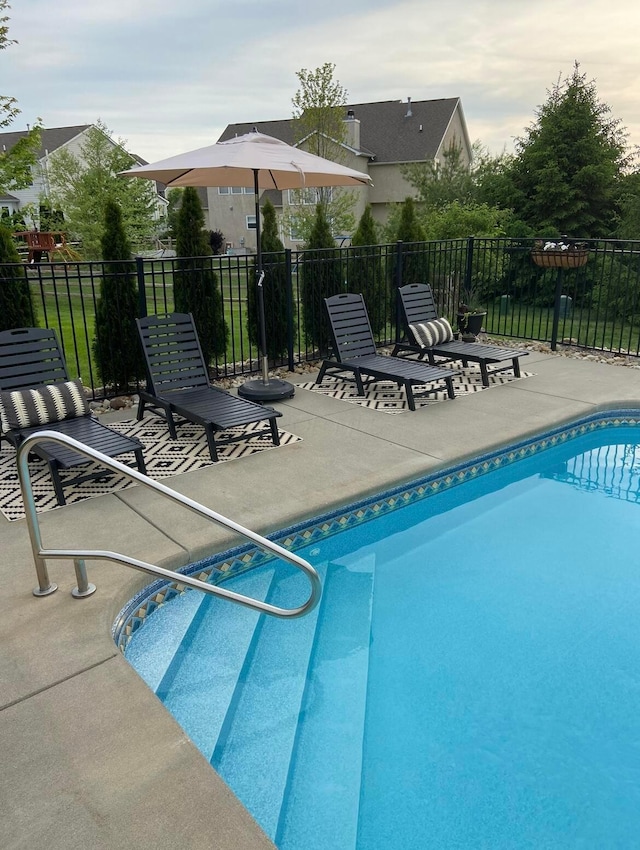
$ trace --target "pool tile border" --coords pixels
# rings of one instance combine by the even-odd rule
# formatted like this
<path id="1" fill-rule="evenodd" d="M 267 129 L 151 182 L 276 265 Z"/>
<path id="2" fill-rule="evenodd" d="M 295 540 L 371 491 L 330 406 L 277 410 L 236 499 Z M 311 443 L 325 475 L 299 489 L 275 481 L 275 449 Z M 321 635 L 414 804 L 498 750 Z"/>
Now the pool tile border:
<path id="1" fill-rule="evenodd" d="M 269 536 L 269 539 L 293 551 L 327 537 L 478 477 L 579 437 L 605 428 L 626 427 L 640 427 L 640 408 L 601 411 L 535 436 L 395 487 L 373 497 L 369 497 L 311 520 L 300 522 Z M 120 612 L 113 626 L 112 635 L 118 647 L 123 653 L 131 637 L 154 610 L 189 589 L 180 583 L 158 580 L 140 591 Z M 244 544 L 176 571 L 213 584 L 270 561 L 272 557 L 251 544 Z"/>

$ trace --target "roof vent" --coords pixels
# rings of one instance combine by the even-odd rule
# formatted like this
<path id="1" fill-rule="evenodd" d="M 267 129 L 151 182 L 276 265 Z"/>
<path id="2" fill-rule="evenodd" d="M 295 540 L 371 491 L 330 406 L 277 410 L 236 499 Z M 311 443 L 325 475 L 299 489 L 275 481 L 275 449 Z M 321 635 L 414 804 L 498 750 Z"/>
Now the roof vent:
<path id="1" fill-rule="evenodd" d="M 413 113 L 412 112 L 411 103 L 411 99 L 412 98 L 408 97 L 407 102 L 407 111 L 405 117 L 407 118 L 412 117 Z"/>

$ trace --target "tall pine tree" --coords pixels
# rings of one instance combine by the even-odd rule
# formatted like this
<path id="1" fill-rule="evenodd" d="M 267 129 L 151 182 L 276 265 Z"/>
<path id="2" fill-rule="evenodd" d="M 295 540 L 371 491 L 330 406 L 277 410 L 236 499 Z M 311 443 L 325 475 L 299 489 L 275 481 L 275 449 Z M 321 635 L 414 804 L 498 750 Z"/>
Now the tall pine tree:
<path id="1" fill-rule="evenodd" d="M 601 238 L 614 234 L 619 210 L 622 175 L 630 160 L 626 143 L 626 134 L 619 121 L 610 117 L 610 108 L 598 100 L 595 82 L 588 82 L 576 63 L 571 76 L 558 82 L 549 93 L 548 100 L 537 110 L 537 119 L 516 143 L 516 155 L 508 172 L 512 189 L 508 204 L 538 235 Z"/>

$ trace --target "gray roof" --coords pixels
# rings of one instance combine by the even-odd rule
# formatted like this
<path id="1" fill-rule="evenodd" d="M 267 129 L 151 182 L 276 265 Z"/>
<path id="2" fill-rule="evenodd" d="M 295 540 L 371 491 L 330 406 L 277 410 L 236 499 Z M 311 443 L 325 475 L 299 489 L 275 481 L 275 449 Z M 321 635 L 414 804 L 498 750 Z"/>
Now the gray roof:
<path id="1" fill-rule="evenodd" d="M 41 129 L 41 145 L 37 153 L 38 160 L 53 152 L 95 125 L 88 124 L 57 128 Z M 27 130 L 12 132 L 0 133 L 0 149 L 9 150 L 21 139 L 27 136 Z M 135 154 L 128 152 L 139 165 L 147 164 L 146 160 Z"/>
<path id="2" fill-rule="evenodd" d="M 344 107 L 346 117 L 347 110 L 353 110 L 355 118 L 360 121 L 360 151 L 380 163 L 410 162 L 432 159 L 436 154 L 455 111 L 462 108 L 458 97 L 414 102 L 390 101 L 372 103 L 350 104 Z M 294 144 L 293 119 L 275 121 L 249 122 L 228 125 L 219 140 L 224 140 L 249 132 L 254 128 L 263 133 L 276 137 L 289 144 Z"/>
<path id="3" fill-rule="evenodd" d="M 38 158 L 42 158 L 47 152 L 51 153 L 92 126 L 87 124 L 68 127 L 45 129 L 41 130 L 41 146 L 38 152 Z M 0 133 L 0 147 L 4 146 L 4 149 L 9 150 L 21 139 L 27 136 L 27 131 L 21 131 Z"/>

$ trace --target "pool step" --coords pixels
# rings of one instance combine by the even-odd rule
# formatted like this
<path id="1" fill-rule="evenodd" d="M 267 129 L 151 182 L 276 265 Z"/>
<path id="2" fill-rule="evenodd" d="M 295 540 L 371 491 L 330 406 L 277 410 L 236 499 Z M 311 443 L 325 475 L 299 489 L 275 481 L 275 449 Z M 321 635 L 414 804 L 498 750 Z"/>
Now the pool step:
<path id="1" fill-rule="evenodd" d="M 195 590 L 188 590 L 183 594 L 171 600 L 171 618 L 165 619 L 163 607 L 153 612 L 144 623 L 144 627 L 135 632 L 125 651 L 125 657 L 155 693 L 180 647 L 204 598 L 203 594 Z"/>
<path id="2" fill-rule="evenodd" d="M 234 693 L 239 673 L 242 668 L 260 615 L 256 612 L 225 600 L 209 596 L 202 596 L 201 603 L 179 651 L 173 658 L 156 690 L 166 707 L 188 732 L 189 736 L 207 759 L 211 758 L 222 725 Z M 274 570 L 271 566 L 251 571 L 224 584 L 226 588 L 264 601 L 273 580 Z"/>
<path id="3" fill-rule="evenodd" d="M 264 616 L 259 621 L 217 744 L 211 762 L 231 788 L 239 797 L 270 837 L 275 837 L 281 802 L 285 788 L 320 605 L 302 618 L 287 620 Z M 308 579 L 298 572 L 283 578 L 281 572 L 266 598 L 271 603 L 285 608 L 300 605 L 308 593 Z M 316 565 L 326 594 L 326 563 Z"/>
<path id="4" fill-rule="evenodd" d="M 356 846 L 363 749 L 364 722 L 367 690 L 374 580 L 375 554 L 361 557 L 344 558 L 329 565 L 321 613 L 317 630 L 311 674 L 302 703 L 305 725 L 297 737 L 281 811 L 275 842 L 282 849 L 303 847 L 307 850 L 352 850 Z"/>

